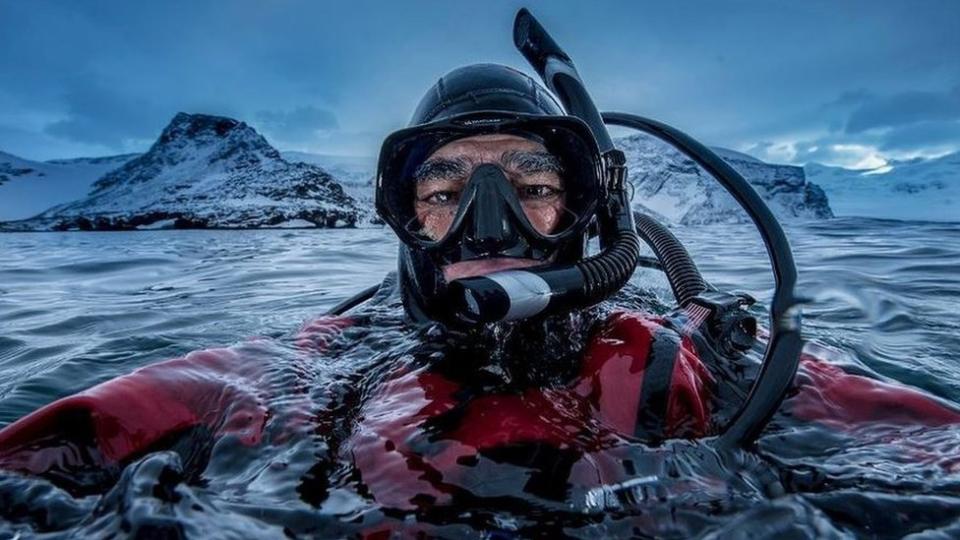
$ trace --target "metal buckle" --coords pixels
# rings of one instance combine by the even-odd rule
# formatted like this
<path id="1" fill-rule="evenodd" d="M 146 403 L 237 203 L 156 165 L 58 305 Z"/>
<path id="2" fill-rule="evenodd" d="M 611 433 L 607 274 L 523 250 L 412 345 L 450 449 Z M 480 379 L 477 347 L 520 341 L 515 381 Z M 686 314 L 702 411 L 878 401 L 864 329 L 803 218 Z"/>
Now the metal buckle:
<path id="1" fill-rule="evenodd" d="M 623 152 L 617 149 L 613 149 L 604 153 L 602 157 L 606 177 L 605 180 L 605 189 L 609 192 L 613 192 L 623 190 L 627 177 L 626 159 Z"/>

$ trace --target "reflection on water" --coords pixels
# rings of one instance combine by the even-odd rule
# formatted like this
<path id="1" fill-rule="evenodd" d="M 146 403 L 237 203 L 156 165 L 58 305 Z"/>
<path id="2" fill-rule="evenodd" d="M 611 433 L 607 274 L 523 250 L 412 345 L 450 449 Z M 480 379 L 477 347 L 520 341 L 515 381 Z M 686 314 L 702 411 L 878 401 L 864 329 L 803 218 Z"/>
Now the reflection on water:
<path id="1" fill-rule="evenodd" d="M 452 355 L 444 336 L 406 326 L 398 317 L 395 299 L 364 309 L 365 317 L 322 350 L 305 353 L 292 336 L 300 325 L 356 291 L 379 281 L 393 266 L 396 246 L 384 230 L 350 231 L 214 231 L 0 235 L 0 426 L 55 399 L 149 364 L 198 349 L 239 343 L 231 351 L 255 367 L 257 406 L 269 411 L 260 444 L 246 444 L 242 434 L 187 433 L 166 450 L 148 454 L 109 477 L 87 477 L 70 486 L 0 473 L 0 499 L 6 508 L 0 531 L 76 535 L 180 534 L 215 537 L 341 536 L 366 532 L 421 529 L 434 536 L 675 536 L 895 536 L 932 529 L 951 537 L 960 531 L 960 428 L 875 425 L 840 432 L 779 415 L 761 440 L 757 453 L 719 454 L 701 442 L 676 441 L 649 448 L 593 425 L 576 397 L 560 388 L 483 403 L 484 386 L 504 377 L 469 381 L 470 395 L 452 400 L 432 368 Z M 806 308 L 807 336 L 836 349 L 833 360 L 852 370 L 910 383 L 948 400 L 960 400 L 960 328 L 953 311 L 960 292 L 960 225 L 843 219 L 792 227 L 787 231 L 797 254 L 802 294 L 815 300 Z M 692 228 L 678 231 L 711 283 L 767 299 L 773 284 L 758 239 L 748 228 Z M 577 443 L 560 451 L 540 445 L 464 453 L 462 445 L 480 446 L 504 419 L 534 411 L 546 429 L 575 430 Z M 654 271 L 638 271 L 628 302 L 659 309 L 641 291 L 652 290 L 667 300 L 669 287 Z M 443 422 L 421 423 L 416 415 L 431 407 L 446 408 Z M 469 435 L 455 426 L 478 425 L 486 411 L 497 411 L 491 424 Z M 599 482 L 595 470 L 620 470 Z"/>

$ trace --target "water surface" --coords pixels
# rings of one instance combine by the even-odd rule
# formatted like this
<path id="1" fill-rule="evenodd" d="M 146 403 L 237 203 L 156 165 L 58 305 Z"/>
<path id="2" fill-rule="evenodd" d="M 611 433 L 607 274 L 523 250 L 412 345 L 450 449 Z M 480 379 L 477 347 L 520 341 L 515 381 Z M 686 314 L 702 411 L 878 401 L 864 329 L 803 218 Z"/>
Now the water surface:
<path id="1" fill-rule="evenodd" d="M 351 353 L 304 370 L 287 343 L 300 324 L 382 278 L 395 265 L 396 244 L 387 230 L 182 231 L 0 234 L 0 425 L 4 425 L 45 404 L 149 364 L 204 348 L 233 345 L 271 366 L 263 375 L 264 384 L 277 389 L 271 405 L 280 410 L 294 406 L 284 390 L 293 381 L 311 388 L 312 406 L 334 408 L 354 389 L 369 383 L 384 346 L 410 346 L 404 328 L 387 326 L 375 336 L 356 334 L 362 342 Z M 897 536 L 925 531 L 950 536 L 960 533 L 959 428 L 871 427 L 840 433 L 779 419 L 766 434 L 742 477 L 714 477 L 710 457 L 694 444 L 670 446 L 660 452 L 689 473 L 687 490 L 666 485 L 669 496 L 648 500 L 633 509 L 583 512 L 477 509 L 474 515 L 442 516 L 431 534 L 455 537 L 543 533 L 585 537 L 605 535 L 728 536 Z M 950 402 L 960 401 L 960 327 L 954 310 L 960 296 L 960 224 L 904 222 L 850 218 L 788 227 L 800 271 L 800 293 L 814 300 L 805 308 L 807 338 L 835 350 L 831 358 L 851 370 L 909 384 Z M 41 527 L 37 518 L 18 517 L 0 527 L 0 532 L 49 535 L 130 533 L 130 522 L 156 513 L 190 536 L 268 537 L 354 534 L 380 519 L 394 519 L 335 481 L 320 488 L 303 480 L 316 465 L 322 445 L 306 436 L 252 450 L 224 443 L 214 448 L 209 462 L 199 466 L 199 482 L 169 475 L 190 468 L 168 452 L 147 456 L 131 465 L 110 495 L 75 496 L 42 481 L 0 476 L 0 500 L 32 501 L 26 506 L 60 516 Z M 744 291 L 766 301 L 773 282 L 759 240 L 747 227 L 692 227 L 678 231 L 708 279 L 720 289 Z M 667 283 L 654 271 L 638 271 L 633 282 L 669 300 Z M 789 493 L 772 499 L 759 485 L 770 471 L 782 480 Z M 176 501 L 158 500 L 157 486 L 172 483 L 179 494 Z M 642 461 L 644 447 L 627 445 L 624 451 Z"/>

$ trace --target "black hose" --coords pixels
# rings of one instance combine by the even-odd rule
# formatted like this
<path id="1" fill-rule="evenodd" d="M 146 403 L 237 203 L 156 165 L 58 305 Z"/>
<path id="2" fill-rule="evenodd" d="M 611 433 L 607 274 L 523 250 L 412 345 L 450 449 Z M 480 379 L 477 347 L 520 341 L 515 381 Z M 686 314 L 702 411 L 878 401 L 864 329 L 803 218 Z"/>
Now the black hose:
<path id="1" fill-rule="evenodd" d="M 590 305 L 599 301 L 618 291 L 625 285 L 632 275 L 636 267 L 640 254 L 640 247 L 637 235 L 626 232 L 620 232 L 613 238 L 609 248 L 599 255 L 587 259 L 576 265 L 584 275 L 584 286 L 583 295 L 586 305 Z"/>
<path id="2" fill-rule="evenodd" d="M 770 260 L 776 284 L 770 310 L 770 339 L 759 374 L 752 386 L 748 398 L 717 440 L 717 446 L 724 448 L 745 447 L 753 443 L 777 410 L 792 383 L 798 367 L 800 354 L 803 344 L 801 333 L 800 300 L 795 293 L 797 273 L 789 243 L 778 221 L 751 185 L 734 169 L 714 152 L 681 131 L 660 122 L 632 114 L 605 112 L 601 114 L 605 123 L 636 129 L 654 136 L 670 144 L 692 159 L 716 178 L 744 209 L 760 233 Z"/>
<path id="3" fill-rule="evenodd" d="M 663 225 L 649 217 L 634 213 L 637 224 L 637 233 L 655 253 L 656 257 L 637 256 L 635 268 L 649 268 L 664 272 L 679 303 L 683 305 L 679 298 L 696 296 L 697 282 L 702 285 L 701 291 L 710 288 L 709 284 L 703 279 L 689 255 L 677 238 Z M 363 290 L 327 311 L 326 315 L 338 316 L 373 297 L 380 285 L 378 284 Z M 600 273 L 593 268 L 600 264 L 589 264 L 592 273 Z M 603 279 L 598 275 L 590 281 L 598 283 Z M 666 268 L 674 268 L 669 273 Z M 662 261 L 671 261 L 668 265 Z"/>
<path id="4" fill-rule="evenodd" d="M 326 312 L 325 315 L 330 316 L 339 316 L 356 306 L 372 298 L 380 287 L 380 283 L 363 290 L 351 297 L 341 302 Z"/>
<path id="5" fill-rule="evenodd" d="M 678 239 L 664 226 L 651 217 L 635 211 L 634 216 L 637 234 L 649 245 L 657 258 L 661 261 L 663 270 L 673 291 L 675 297 L 680 307 L 686 307 L 691 300 L 705 291 L 707 286 L 698 269 L 687 251 Z"/>

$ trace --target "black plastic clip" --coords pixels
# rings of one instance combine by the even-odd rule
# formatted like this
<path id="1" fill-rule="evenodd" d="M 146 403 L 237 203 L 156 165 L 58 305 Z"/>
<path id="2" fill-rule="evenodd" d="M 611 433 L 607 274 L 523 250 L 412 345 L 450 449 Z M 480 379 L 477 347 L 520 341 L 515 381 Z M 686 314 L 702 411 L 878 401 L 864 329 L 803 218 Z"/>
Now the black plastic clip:
<path id="1" fill-rule="evenodd" d="M 705 291 L 691 300 L 692 303 L 703 307 L 710 311 L 710 315 L 706 319 L 702 327 L 719 352 L 727 356 L 735 357 L 741 355 L 750 349 L 755 343 L 758 325 L 755 317 L 749 313 L 748 308 L 757 301 L 747 293 L 729 293 L 718 291 Z"/>

